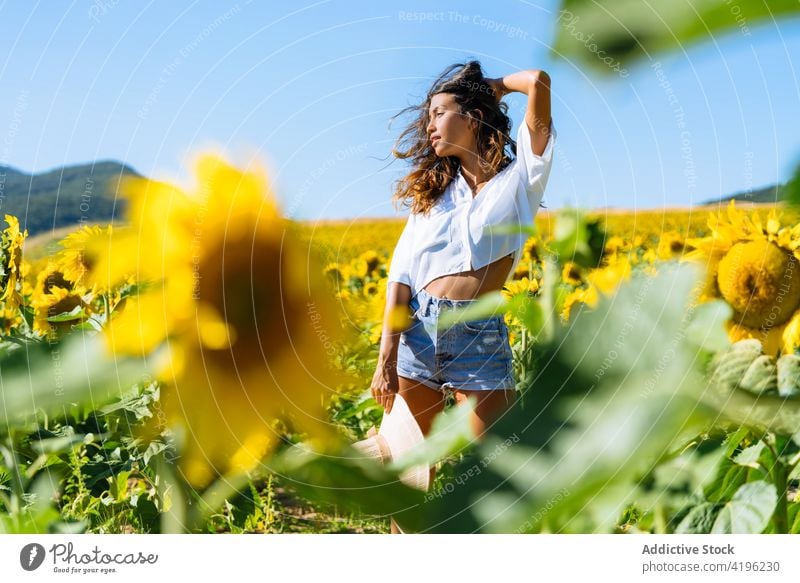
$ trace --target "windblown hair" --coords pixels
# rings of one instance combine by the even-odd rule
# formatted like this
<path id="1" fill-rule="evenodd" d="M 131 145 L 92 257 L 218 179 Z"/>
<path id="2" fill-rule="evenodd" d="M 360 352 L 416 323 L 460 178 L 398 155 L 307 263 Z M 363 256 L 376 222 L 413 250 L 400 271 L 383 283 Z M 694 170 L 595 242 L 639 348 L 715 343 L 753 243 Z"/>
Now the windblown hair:
<path id="1" fill-rule="evenodd" d="M 461 113 L 479 120 L 477 131 L 477 144 L 479 159 L 484 171 L 492 176 L 514 161 L 506 152 L 507 144 L 512 154 L 516 157 L 516 144 L 510 136 L 511 121 L 507 114 L 508 104 L 498 100 L 483 73 L 480 62 L 474 60 L 466 63 L 454 64 L 446 68 L 432 85 L 423 103 L 407 107 L 393 117 L 393 119 L 407 112 L 416 112 L 416 117 L 403 131 L 398 138 L 392 151 L 393 156 L 402 159 L 412 159 L 413 170 L 395 183 L 395 190 L 392 200 L 410 208 L 413 213 L 427 213 L 457 174 L 460 166 L 460 159 L 454 156 L 438 157 L 431 145 L 426 130 L 430 121 L 429 110 L 432 97 L 440 93 L 452 93 Z"/>

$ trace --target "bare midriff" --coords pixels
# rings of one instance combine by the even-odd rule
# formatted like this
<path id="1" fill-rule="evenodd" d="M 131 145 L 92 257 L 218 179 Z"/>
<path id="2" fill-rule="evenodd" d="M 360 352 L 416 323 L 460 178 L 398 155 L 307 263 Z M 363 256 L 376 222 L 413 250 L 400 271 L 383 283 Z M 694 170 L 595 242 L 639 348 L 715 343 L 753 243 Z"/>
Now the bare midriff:
<path id="1" fill-rule="evenodd" d="M 464 300 L 473 299 L 485 293 L 502 289 L 508 276 L 513 263 L 513 254 L 510 254 L 483 267 L 475 270 L 446 275 L 433 280 L 424 287 L 425 291 L 435 297 L 457 300 Z"/>

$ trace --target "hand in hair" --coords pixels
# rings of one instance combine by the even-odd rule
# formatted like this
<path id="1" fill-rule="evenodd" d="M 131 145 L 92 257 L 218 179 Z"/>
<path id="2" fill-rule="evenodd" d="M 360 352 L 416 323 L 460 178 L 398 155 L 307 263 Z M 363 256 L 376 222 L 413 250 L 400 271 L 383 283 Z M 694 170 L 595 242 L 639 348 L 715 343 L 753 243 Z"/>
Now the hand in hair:
<path id="1" fill-rule="evenodd" d="M 487 78 L 486 81 L 492 89 L 498 101 L 499 101 L 507 94 L 511 92 L 507 89 L 503 82 L 503 78 Z"/>

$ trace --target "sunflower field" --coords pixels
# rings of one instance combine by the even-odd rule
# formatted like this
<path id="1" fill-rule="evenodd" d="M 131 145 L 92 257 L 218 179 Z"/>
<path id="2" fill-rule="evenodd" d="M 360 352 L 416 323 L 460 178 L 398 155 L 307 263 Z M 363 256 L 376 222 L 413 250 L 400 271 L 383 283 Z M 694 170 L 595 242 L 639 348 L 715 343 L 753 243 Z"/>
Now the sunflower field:
<path id="1" fill-rule="evenodd" d="M 538 215 L 518 268 L 503 290 L 480 298 L 476 312 L 502 310 L 509 327 L 520 400 L 478 443 L 470 437 L 463 407 L 449 407 L 438 418 L 426 449 L 405 463 L 434 462 L 440 471 L 430 492 L 417 492 L 396 479 L 404 466 L 378 466 L 348 446 L 380 422 L 382 410 L 370 397 L 369 383 L 376 366 L 391 253 L 404 224 L 401 219 L 300 225 L 284 218 L 263 169 L 240 170 L 210 153 L 195 161 L 196 185 L 189 189 L 141 178 L 126 180 L 119 193 L 128 199 L 126 221 L 112 225 L 82 225 L 58 240 L 29 242 L 16 217 L 6 214 L 0 256 L 3 321 L 0 362 L 3 410 L 0 422 L 0 529 L 4 533 L 306 532 L 389 532 L 389 515 L 418 532 L 800 532 L 800 268 L 800 224 L 794 207 L 736 205 L 677 211 L 585 212 L 573 209 Z"/>

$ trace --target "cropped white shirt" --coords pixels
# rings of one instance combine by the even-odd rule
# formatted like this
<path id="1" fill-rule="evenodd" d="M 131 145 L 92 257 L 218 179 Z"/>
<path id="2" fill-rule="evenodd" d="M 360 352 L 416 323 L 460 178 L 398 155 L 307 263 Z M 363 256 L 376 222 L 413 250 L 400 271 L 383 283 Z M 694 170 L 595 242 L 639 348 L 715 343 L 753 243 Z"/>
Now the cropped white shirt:
<path id="1" fill-rule="evenodd" d="M 410 287 L 414 296 L 433 280 L 441 276 L 479 269 L 513 252 L 514 261 L 506 281 L 511 277 L 520 261 L 524 244 L 529 237 L 528 233 L 490 233 L 489 228 L 501 225 L 532 225 L 542 199 L 551 169 L 554 145 L 557 135 L 551 120 L 551 132 L 545 149 L 540 157 L 531 150 L 531 138 L 527 123 L 523 120 L 518 129 L 516 138 L 517 156 L 512 162 L 488 181 L 474 198 L 470 188 L 460 171 L 448 185 L 427 215 L 411 213 L 395 248 L 389 269 L 387 286 L 392 282 L 404 283 Z"/>

